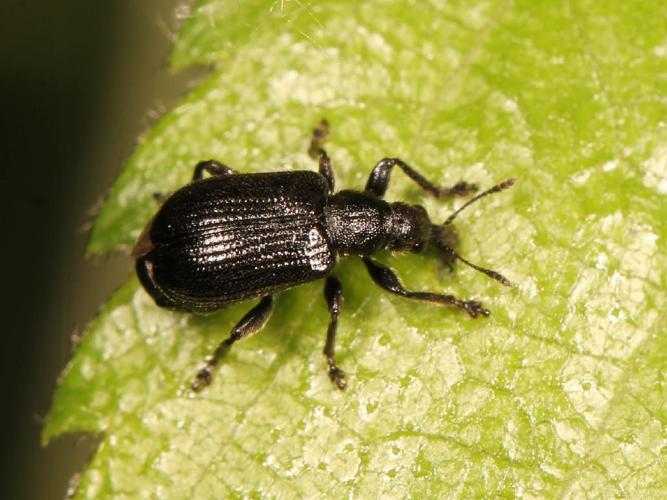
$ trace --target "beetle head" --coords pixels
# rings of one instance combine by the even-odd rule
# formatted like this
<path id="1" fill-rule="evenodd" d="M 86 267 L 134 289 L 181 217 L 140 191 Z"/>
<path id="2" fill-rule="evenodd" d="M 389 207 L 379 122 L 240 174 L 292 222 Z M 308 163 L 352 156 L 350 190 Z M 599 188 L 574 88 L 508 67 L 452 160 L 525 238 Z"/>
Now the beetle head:
<path id="1" fill-rule="evenodd" d="M 386 246 L 389 250 L 401 251 L 420 252 L 431 238 L 431 230 L 432 224 L 425 209 L 418 205 L 408 205 L 404 203 L 399 202 L 391 204 L 392 212 L 388 222 L 388 231 L 389 239 Z"/>

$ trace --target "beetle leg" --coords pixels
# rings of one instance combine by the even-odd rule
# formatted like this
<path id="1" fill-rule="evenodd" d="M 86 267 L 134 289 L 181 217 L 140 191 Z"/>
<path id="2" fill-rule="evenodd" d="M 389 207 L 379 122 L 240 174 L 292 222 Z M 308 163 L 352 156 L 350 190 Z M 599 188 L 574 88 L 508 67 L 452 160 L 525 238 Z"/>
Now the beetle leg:
<path id="1" fill-rule="evenodd" d="M 333 194 L 335 187 L 335 181 L 330 159 L 327 154 L 323 149 L 319 157 L 319 173 L 324 176 L 327 182 L 329 189 L 329 193 Z"/>
<path id="2" fill-rule="evenodd" d="M 411 299 L 450 305 L 461 309 L 468 313 L 471 317 L 476 318 L 478 315 L 489 316 L 490 312 L 482 306 L 480 302 L 475 300 L 464 301 L 459 299 L 452 295 L 439 294 L 428 292 L 417 292 L 407 291 L 400 282 L 396 274 L 387 267 L 381 265 L 366 257 L 363 260 L 372 279 L 378 285 L 391 293 Z"/>
<path id="3" fill-rule="evenodd" d="M 334 193 L 335 181 L 330 159 L 323 147 L 323 145 L 330 131 L 330 125 L 326 119 L 322 119 L 316 128 L 313 129 L 311 140 L 308 152 L 312 159 L 319 159 L 319 172 L 326 180 L 329 187 L 329 192 Z"/>
<path id="4" fill-rule="evenodd" d="M 326 341 L 323 353 L 327 357 L 329 379 L 341 390 L 345 389 L 346 385 L 346 377 L 345 372 L 338 367 L 334 359 L 335 351 L 335 341 L 337 326 L 337 321 L 340 311 L 342 300 L 342 289 L 339 280 L 333 276 L 327 277 L 324 293 L 328 306 L 331 319 L 328 328 Z"/>
<path id="5" fill-rule="evenodd" d="M 193 181 L 197 181 L 202 179 L 205 171 L 212 176 L 216 176 L 229 175 L 234 173 L 234 170 L 227 166 L 214 160 L 200 161 L 195 167 L 193 175 Z"/>
<path id="6" fill-rule="evenodd" d="M 313 129 L 311 139 L 310 145 L 308 151 L 309 156 L 314 159 L 318 159 L 324 151 L 322 146 L 330 132 L 330 124 L 326 119 L 322 119 L 318 125 Z"/>
<path id="7" fill-rule="evenodd" d="M 451 187 L 439 188 L 433 184 L 403 161 L 397 158 L 384 158 L 375 165 L 370 175 L 366 185 L 365 190 L 374 194 L 379 197 L 383 197 L 387 189 L 393 167 L 397 166 L 422 189 L 428 193 L 436 197 L 459 196 L 464 196 L 470 193 L 475 192 L 478 188 L 476 184 L 470 184 L 462 181 Z"/>
<path id="8" fill-rule="evenodd" d="M 232 345 L 237 341 L 249 336 L 263 328 L 271 314 L 273 298 L 271 295 L 265 297 L 245 315 L 243 317 L 232 330 L 230 336 L 219 345 L 204 367 L 198 373 L 195 380 L 191 386 L 193 390 L 198 391 L 211 383 L 214 370 L 220 360 L 229 350 Z"/>

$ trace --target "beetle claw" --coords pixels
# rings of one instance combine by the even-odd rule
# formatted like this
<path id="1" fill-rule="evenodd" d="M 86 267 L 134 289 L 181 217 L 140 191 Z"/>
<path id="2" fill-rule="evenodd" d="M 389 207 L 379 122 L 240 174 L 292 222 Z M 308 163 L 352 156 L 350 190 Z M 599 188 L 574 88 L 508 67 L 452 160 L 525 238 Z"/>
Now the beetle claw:
<path id="1" fill-rule="evenodd" d="M 463 303 L 464 308 L 472 318 L 476 318 L 479 314 L 480 315 L 487 317 L 490 315 L 490 311 L 482 306 L 481 302 L 474 300 L 470 300 Z"/>
<path id="2" fill-rule="evenodd" d="M 212 369 L 210 366 L 206 366 L 206 367 L 200 370 L 197 375 L 194 382 L 192 383 L 191 387 L 195 392 L 199 391 L 210 384 L 212 380 Z"/>
<path id="3" fill-rule="evenodd" d="M 329 373 L 329 377 L 332 382 L 336 385 L 339 390 L 344 390 L 347 384 L 345 372 L 334 365 L 334 366 L 330 367 Z"/>

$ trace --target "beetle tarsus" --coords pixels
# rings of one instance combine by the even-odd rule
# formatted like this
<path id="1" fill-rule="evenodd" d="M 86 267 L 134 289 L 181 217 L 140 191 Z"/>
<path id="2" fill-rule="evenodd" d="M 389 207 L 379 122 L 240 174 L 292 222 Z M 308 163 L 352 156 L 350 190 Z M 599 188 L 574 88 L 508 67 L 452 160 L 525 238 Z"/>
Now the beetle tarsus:
<path id="1" fill-rule="evenodd" d="M 470 301 L 465 301 L 461 303 L 462 308 L 473 318 L 476 318 L 481 315 L 486 317 L 490 316 L 490 311 L 482 306 L 480 302 L 476 300 L 468 300 Z"/>
<path id="2" fill-rule="evenodd" d="M 330 132 L 330 127 L 329 123 L 326 119 L 322 119 L 318 125 L 313 131 L 310 144 L 308 149 L 308 153 L 311 158 L 318 160 L 318 169 L 320 174 L 326 179 L 330 194 L 334 194 L 335 185 L 335 181 L 330 159 L 323 146 Z"/>
<path id="3" fill-rule="evenodd" d="M 192 391 L 198 392 L 208 385 L 212 382 L 212 376 L 213 366 L 208 365 L 197 373 L 195 380 L 191 385 Z"/>
<path id="4" fill-rule="evenodd" d="M 311 141 L 308 150 L 308 154 L 314 159 L 318 159 L 322 154 L 326 154 L 323 149 L 323 144 L 326 140 L 330 132 L 330 124 L 326 119 L 322 119 L 318 125 L 312 131 Z"/>
<path id="5" fill-rule="evenodd" d="M 461 181 L 453 186 L 447 188 L 443 188 L 439 189 L 438 197 L 441 197 L 466 196 L 475 192 L 479 189 L 477 184 L 473 183 L 468 183 L 464 181 Z"/>
<path id="6" fill-rule="evenodd" d="M 329 368 L 328 373 L 330 379 L 336 386 L 339 390 L 343 390 L 347 387 L 346 375 L 344 371 L 337 367 L 334 360 L 332 358 L 328 358 L 328 364 Z"/>

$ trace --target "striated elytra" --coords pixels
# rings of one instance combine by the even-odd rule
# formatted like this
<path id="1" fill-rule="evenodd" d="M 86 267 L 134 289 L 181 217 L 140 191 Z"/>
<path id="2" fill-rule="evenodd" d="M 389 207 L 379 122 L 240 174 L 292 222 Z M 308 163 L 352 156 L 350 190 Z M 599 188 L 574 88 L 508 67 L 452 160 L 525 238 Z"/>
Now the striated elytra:
<path id="1" fill-rule="evenodd" d="M 393 167 L 397 166 L 421 188 L 435 197 L 466 195 L 477 190 L 477 185 L 460 182 L 451 188 L 438 188 L 400 159 L 387 157 L 375 165 L 363 191 L 344 190 L 334 193 L 334 179 L 330 160 L 322 145 L 330 129 L 324 119 L 313 132 L 309 153 L 319 160 L 319 173 L 307 171 L 249 174 L 238 174 L 230 168 L 213 160 L 200 162 L 195 168 L 192 182 L 177 191 L 166 200 L 142 233 L 133 250 L 138 277 L 146 290 L 160 307 L 193 312 L 210 312 L 234 302 L 262 298 L 236 325 L 198 373 L 192 387 L 196 391 L 211 383 L 214 368 L 233 343 L 260 330 L 270 317 L 274 293 L 315 279 L 326 278 L 324 293 L 331 316 L 324 349 L 330 378 L 340 390 L 346 387 L 345 374 L 334 361 L 336 327 L 342 299 L 341 284 L 332 273 L 340 256 L 353 255 L 361 257 L 373 281 L 389 292 L 408 298 L 454 306 L 467 312 L 471 317 L 488 316 L 490 312 L 475 300 L 461 300 L 452 295 L 405 290 L 393 271 L 370 258 L 381 248 L 399 252 L 421 252 L 430 242 L 449 266 L 457 259 L 506 285 L 510 282 L 497 272 L 474 265 L 455 253 L 456 234 L 450 224 L 461 210 L 480 198 L 512 186 L 516 180 L 509 179 L 474 197 L 439 226 L 432 224 L 424 207 L 400 202 L 389 203 L 383 200 Z"/>

